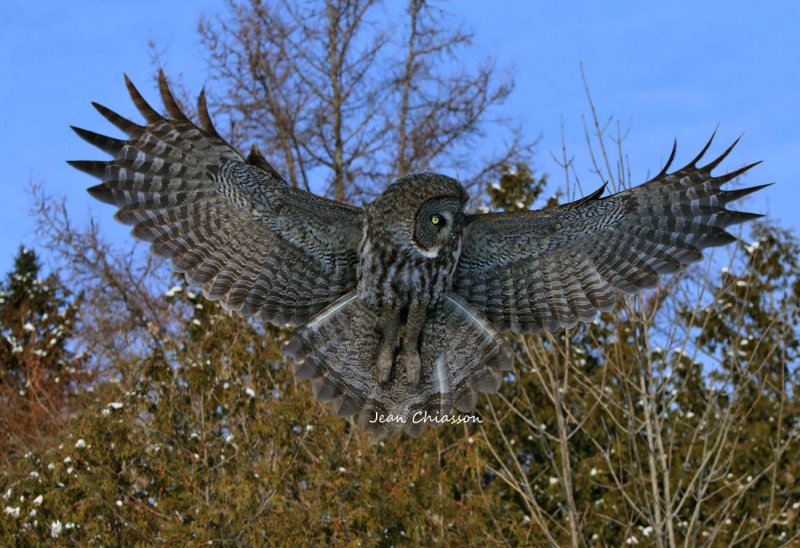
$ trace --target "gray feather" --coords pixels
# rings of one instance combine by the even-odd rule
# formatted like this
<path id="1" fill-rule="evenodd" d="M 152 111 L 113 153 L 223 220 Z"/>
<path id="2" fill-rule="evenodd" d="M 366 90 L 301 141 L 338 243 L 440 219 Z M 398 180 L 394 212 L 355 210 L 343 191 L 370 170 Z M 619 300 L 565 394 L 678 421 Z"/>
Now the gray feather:
<path id="1" fill-rule="evenodd" d="M 252 153 L 248 162 L 219 136 L 210 121 L 203 95 L 199 101 L 202 128 L 194 125 L 183 113 L 168 88 L 165 77 L 159 73 L 159 87 L 169 117 L 163 117 L 148 104 L 126 76 L 126 84 L 133 101 L 148 123 L 140 126 L 97 104 L 98 112 L 130 136 L 126 142 L 75 128 L 82 138 L 115 156 L 111 161 L 70 161 L 73 166 L 104 181 L 88 190 L 96 198 L 120 207 L 115 219 L 133 226 L 133 236 L 151 242 L 154 254 L 171 258 L 175 269 L 185 273 L 188 281 L 202 285 L 205 296 L 246 315 L 259 313 L 264 320 L 299 325 L 355 286 L 359 244 L 362 232 L 363 213 L 360 209 L 325 199 L 290 187 L 258 153 Z"/>
<path id="2" fill-rule="evenodd" d="M 678 171 L 666 173 L 675 151 L 662 172 L 642 185 L 602 198 L 599 191 L 578 201 L 545 210 L 473 215 L 467 217 L 461 254 L 454 278 L 454 290 L 488 317 L 498 328 L 524 333 L 552 330 L 591 318 L 596 312 L 614 306 L 613 289 L 634 292 L 657 285 L 660 275 L 675 272 L 684 265 L 700 260 L 704 248 L 723 245 L 735 240 L 724 228 L 761 216 L 725 209 L 725 205 L 766 185 L 731 191 L 721 191 L 721 185 L 744 173 L 756 163 L 717 177 L 710 174 L 736 143 L 703 168 L 696 165 L 710 145 L 710 140 L 697 158 Z"/>

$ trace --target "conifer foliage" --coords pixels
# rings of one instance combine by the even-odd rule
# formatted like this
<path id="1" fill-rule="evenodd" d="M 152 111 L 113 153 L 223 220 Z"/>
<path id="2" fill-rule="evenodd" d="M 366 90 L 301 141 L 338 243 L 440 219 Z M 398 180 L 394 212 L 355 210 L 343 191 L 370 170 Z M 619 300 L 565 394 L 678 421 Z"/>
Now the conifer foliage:
<path id="1" fill-rule="evenodd" d="M 0 458 L 5 460 L 26 452 L 31 444 L 45 436 L 54 433 L 75 409 L 73 400 L 84 389 L 90 377 L 86 372 L 84 358 L 70 350 L 69 343 L 79 305 L 55 276 L 40 277 L 41 266 L 35 251 L 21 247 L 14 261 L 14 267 L 0 287 L 0 405 L 4 411 L 0 415 Z"/>

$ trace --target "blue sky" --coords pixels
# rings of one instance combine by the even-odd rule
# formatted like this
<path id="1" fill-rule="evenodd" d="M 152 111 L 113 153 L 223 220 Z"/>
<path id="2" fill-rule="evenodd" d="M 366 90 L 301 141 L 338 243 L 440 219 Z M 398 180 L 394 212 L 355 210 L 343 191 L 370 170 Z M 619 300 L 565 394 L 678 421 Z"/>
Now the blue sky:
<path id="1" fill-rule="evenodd" d="M 518 122 L 531 137 L 542 136 L 534 162 L 538 172 L 549 172 L 555 185 L 564 179 L 549 153 L 561 150 L 561 121 L 563 116 L 567 146 L 583 181 L 593 188 L 598 181 L 590 172 L 580 115 L 588 112 L 579 66 L 582 61 L 600 117 L 614 116 L 632 127 L 625 145 L 634 181 L 644 181 L 648 173 L 657 173 L 677 137 L 679 165 L 693 158 L 719 123 L 717 143 L 710 152 L 718 152 L 743 132 L 745 137 L 723 166 L 732 169 L 759 159 L 765 162 L 746 175 L 745 184 L 778 183 L 753 197 L 745 209 L 765 213 L 785 226 L 798 230 L 796 205 L 800 198 L 800 68 L 800 3 L 784 1 L 757 4 L 749 2 L 529 2 L 461 0 L 448 4 L 449 11 L 475 32 L 475 56 L 491 56 L 501 66 L 510 66 L 518 86 L 502 114 Z M 205 66 L 196 31 L 198 16 L 222 10 L 222 0 L 137 1 L 134 8 L 119 2 L 4 1 L 0 6 L 0 66 L 4 78 L 0 90 L 3 112 L 0 139 L 4 199 L 0 205 L 0 272 L 8 271 L 19 244 L 35 245 L 28 181 L 40 181 L 49 193 L 67 196 L 67 207 L 77 222 L 84 222 L 90 210 L 108 234 L 121 239 L 127 230 L 112 221 L 113 208 L 93 201 L 84 190 L 94 182 L 65 164 L 67 159 L 102 159 L 104 155 L 83 142 L 68 129 L 70 124 L 98 131 L 109 131 L 109 127 L 88 103 L 96 100 L 128 116 L 136 116 L 121 79 L 124 71 L 156 102 L 151 83 L 149 39 L 167 49 L 168 72 L 180 73 L 188 89 L 197 93 L 205 81 Z"/>

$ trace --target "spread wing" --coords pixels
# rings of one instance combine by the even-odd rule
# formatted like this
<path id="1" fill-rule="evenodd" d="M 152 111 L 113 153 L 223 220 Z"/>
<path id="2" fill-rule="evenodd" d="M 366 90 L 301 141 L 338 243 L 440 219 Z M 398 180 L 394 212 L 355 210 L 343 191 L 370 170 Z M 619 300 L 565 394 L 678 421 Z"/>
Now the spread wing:
<path id="1" fill-rule="evenodd" d="M 603 188 L 581 200 L 545 210 L 486 214 L 468 216 L 463 238 L 462 251 L 454 278 L 454 289 L 500 329 L 523 333 L 551 330 L 592 319 L 597 311 L 612 308 L 615 301 L 615 288 L 630 292 L 655 286 L 659 275 L 677 271 L 683 265 L 700 260 L 703 248 L 722 245 L 735 240 L 724 227 L 759 217 L 755 214 L 727 210 L 724 205 L 768 185 L 729 191 L 721 191 L 721 185 L 743 173 L 756 164 L 716 177 L 710 174 L 735 145 L 736 141 L 717 159 L 702 167 L 696 165 L 711 144 L 710 140 L 698 157 L 685 167 L 672 173 L 666 173 L 675 155 L 675 147 L 663 172 L 641 185 L 601 199 Z"/>
<path id="2" fill-rule="evenodd" d="M 153 110 L 126 77 L 126 87 L 147 125 L 139 125 L 94 102 L 93 106 L 109 121 L 129 136 L 125 141 L 73 127 L 80 137 L 115 157 L 109 161 L 74 161 L 69 164 L 104 181 L 88 190 L 95 198 L 120 207 L 114 218 L 133 227 L 133 236 L 150 242 L 153 254 L 170 258 L 175 271 L 183 273 L 189 282 L 200 285 L 207 299 L 218 299 L 225 308 L 246 315 L 259 313 L 264 320 L 279 324 L 302 324 L 341 295 L 354 288 L 363 220 L 362 210 L 293 188 L 275 172 L 255 147 L 246 159 L 220 137 L 211 122 L 202 92 L 198 100 L 200 128 L 186 117 L 169 91 L 163 72 L 158 78 L 167 118 Z"/>

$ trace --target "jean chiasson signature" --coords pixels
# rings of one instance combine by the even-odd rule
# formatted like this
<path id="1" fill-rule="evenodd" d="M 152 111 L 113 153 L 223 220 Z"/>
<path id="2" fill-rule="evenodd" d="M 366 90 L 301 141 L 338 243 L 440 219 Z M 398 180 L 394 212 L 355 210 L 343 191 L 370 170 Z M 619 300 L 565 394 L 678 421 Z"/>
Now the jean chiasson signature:
<path id="1" fill-rule="evenodd" d="M 479 416 L 475 415 L 457 414 L 431 415 L 426 411 L 417 411 L 411 416 L 410 421 L 414 424 L 426 422 L 441 424 L 483 423 L 483 420 Z M 402 424 L 406 424 L 410 418 L 404 416 L 390 414 L 386 415 L 375 413 L 375 416 L 368 422 L 373 423 L 388 423 L 393 422 Z"/>

